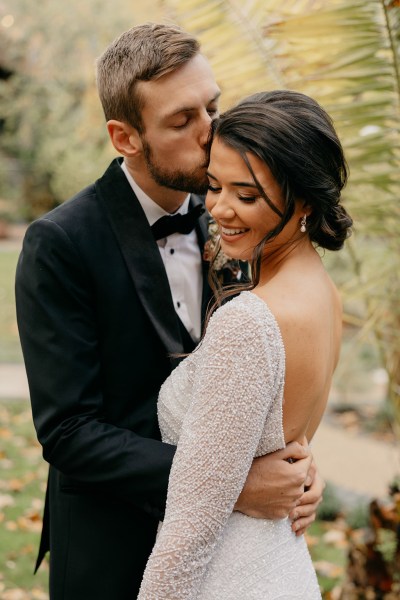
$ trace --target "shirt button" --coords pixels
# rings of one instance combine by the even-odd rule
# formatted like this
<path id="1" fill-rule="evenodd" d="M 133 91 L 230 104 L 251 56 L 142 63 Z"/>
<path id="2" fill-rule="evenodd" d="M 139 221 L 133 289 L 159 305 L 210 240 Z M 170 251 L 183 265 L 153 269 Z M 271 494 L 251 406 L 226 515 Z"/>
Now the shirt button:
<path id="1" fill-rule="evenodd" d="M 180 308 L 181 304 L 178 300 L 177 305 L 177 307 Z"/>
<path id="2" fill-rule="evenodd" d="M 175 250 L 172 248 L 171 247 L 170 252 L 171 255 L 174 254 Z"/>

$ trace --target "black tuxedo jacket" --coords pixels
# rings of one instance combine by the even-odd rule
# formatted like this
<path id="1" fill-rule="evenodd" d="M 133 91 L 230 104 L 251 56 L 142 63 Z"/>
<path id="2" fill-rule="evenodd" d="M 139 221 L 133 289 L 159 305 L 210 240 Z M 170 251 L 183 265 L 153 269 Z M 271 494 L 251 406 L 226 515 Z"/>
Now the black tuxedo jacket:
<path id="1" fill-rule="evenodd" d="M 164 266 L 144 213 L 116 159 L 102 177 L 69 201 L 33 223 L 28 229 L 17 269 L 16 290 L 18 324 L 29 383 L 34 421 L 45 459 L 51 464 L 39 561 L 50 547 L 50 587 L 52 600 L 118 600 L 135 598 L 146 562 L 154 541 L 157 525 L 164 512 L 169 472 L 175 448 L 160 442 L 156 406 L 159 388 L 175 365 L 169 354 L 191 351 L 190 338 L 175 312 Z M 196 230 L 201 250 L 206 239 L 208 219 L 206 214 L 201 217 Z M 210 296 L 207 284 L 207 266 L 204 262 L 203 313 Z M 191 203 L 203 202 L 201 198 L 192 195 Z"/>

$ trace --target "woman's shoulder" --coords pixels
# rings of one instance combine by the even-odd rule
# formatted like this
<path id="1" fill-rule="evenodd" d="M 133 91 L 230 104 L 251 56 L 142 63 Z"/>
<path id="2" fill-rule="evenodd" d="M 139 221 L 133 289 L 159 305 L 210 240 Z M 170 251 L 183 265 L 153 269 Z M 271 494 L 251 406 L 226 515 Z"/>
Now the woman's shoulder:
<path id="1" fill-rule="evenodd" d="M 271 373 L 284 373 L 285 357 L 285 348 L 278 324 L 274 316 L 264 301 L 250 291 L 242 291 L 240 294 L 229 300 L 214 312 L 208 323 L 204 338 L 199 346 L 199 352 L 197 360 L 215 364 L 219 362 L 232 365 L 236 368 L 245 369 L 254 369 L 256 364 L 260 372 Z"/>
<path id="2" fill-rule="evenodd" d="M 230 332 L 238 338 L 241 337 L 245 339 L 253 332 L 259 338 L 267 336 L 277 338 L 281 341 L 281 336 L 279 326 L 275 316 L 266 302 L 258 295 L 250 291 L 243 291 L 229 300 L 216 310 L 212 316 L 209 323 L 208 328 L 210 330 L 223 328 L 225 332 Z"/>
<path id="3" fill-rule="evenodd" d="M 274 319 L 273 315 L 267 304 L 262 297 L 251 291 L 242 291 L 237 295 L 229 299 L 221 306 L 216 310 L 211 319 L 228 317 L 229 318 L 235 315 L 240 315 L 242 318 L 251 320 L 268 319 Z"/>
<path id="4" fill-rule="evenodd" d="M 310 278 L 301 273 L 293 274 L 289 277 L 275 281 L 256 290 L 257 295 L 266 302 L 281 327 L 285 326 L 297 328 L 314 327 L 322 321 L 334 318 L 341 319 L 341 300 L 338 292 L 328 273 L 323 271 Z"/>
<path id="5" fill-rule="evenodd" d="M 266 300 L 278 323 L 284 344 L 288 365 L 299 365 L 299 370 L 305 369 L 305 363 L 310 369 L 321 360 L 331 363 L 330 356 L 337 354 L 340 343 L 342 327 L 342 309 L 339 295 L 328 274 L 326 276 L 306 277 L 303 281 L 300 276 L 294 276 L 291 281 L 281 281 L 275 285 L 265 286 L 265 289 L 257 290 L 259 295 Z"/>

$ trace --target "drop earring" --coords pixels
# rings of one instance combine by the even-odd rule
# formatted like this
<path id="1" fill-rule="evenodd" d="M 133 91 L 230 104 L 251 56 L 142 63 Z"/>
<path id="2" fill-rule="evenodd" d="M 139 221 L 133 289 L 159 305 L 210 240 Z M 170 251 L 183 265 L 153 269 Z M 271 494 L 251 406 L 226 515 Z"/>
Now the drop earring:
<path id="1" fill-rule="evenodd" d="M 306 221 L 307 217 L 308 216 L 304 215 L 301 220 L 300 225 L 301 223 L 300 230 L 303 233 L 307 232 L 306 231 Z"/>

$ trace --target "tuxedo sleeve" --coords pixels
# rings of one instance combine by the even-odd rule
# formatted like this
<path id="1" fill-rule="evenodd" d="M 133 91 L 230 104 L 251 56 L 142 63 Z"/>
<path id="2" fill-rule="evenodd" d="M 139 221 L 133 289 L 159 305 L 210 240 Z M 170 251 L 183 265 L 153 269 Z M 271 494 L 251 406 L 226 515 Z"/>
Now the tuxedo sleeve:
<path id="1" fill-rule="evenodd" d="M 131 430 L 119 427 L 107 422 L 103 402 L 100 360 L 98 323 L 96 317 L 96 300 L 90 275 L 77 249 L 63 228 L 53 221 L 43 217 L 28 228 L 17 268 L 16 281 L 17 319 L 30 390 L 34 422 L 45 459 L 64 475 L 91 489 L 116 496 L 144 510 L 156 518 L 161 518 L 164 510 L 170 469 L 175 448 L 157 440 L 141 437 Z"/>

